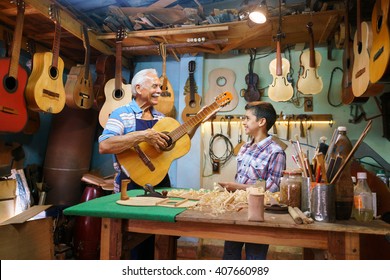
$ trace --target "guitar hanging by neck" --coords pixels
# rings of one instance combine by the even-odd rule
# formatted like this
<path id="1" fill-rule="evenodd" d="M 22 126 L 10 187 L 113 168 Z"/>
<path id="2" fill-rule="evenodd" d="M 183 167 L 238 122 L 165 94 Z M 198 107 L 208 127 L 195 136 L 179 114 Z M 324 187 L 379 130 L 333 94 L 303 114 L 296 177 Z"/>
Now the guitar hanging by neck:
<path id="1" fill-rule="evenodd" d="M 116 40 L 116 56 L 115 77 L 115 89 L 113 95 L 114 93 L 114 99 L 121 99 L 124 93 L 123 94 L 122 87 L 122 42 L 125 36 L 125 32 L 123 27 L 121 25 L 117 31 Z"/>
<path id="2" fill-rule="evenodd" d="M 58 66 L 58 62 L 60 47 L 61 30 L 61 26 L 59 12 L 58 8 L 54 5 L 51 5 L 50 8 L 51 15 L 53 20 L 55 24 L 55 31 L 53 44 L 52 51 L 53 54 L 52 61 L 49 73 L 52 79 L 56 79 L 58 77 L 59 73 Z"/>
<path id="3" fill-rule="evenodd" d="M 89 39 L 87 26 L 83 25 L 83 45 L 85 50 L 84 67 L 84 78 L 87 79 L 88 79 L 89 75 L 90 55 L 90 44 Z"/>

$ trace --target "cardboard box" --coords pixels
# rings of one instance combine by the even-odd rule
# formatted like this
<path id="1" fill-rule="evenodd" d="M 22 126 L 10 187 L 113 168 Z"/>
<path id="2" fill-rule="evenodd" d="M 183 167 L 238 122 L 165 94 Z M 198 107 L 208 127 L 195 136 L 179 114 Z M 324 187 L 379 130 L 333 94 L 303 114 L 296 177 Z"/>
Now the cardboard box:
<path id="1" fill-rule="evenodd" d="M 11 179 L 13 180 L 4 180 L 0 181 L 0 223 L 10 218 L 15 215 L 16 192 L 16 180 Z"/>
<path id="2" fill-rule="evenodd" d="M 53 220 L 52 217 L 41 217 L 38 215 L 50 207 L 52 205 L 40 205 L 38 206 L 34 206 L 23 212 L 5 221 L 0 224 L 0 260 L 49 260 L 54 259 L 53 224 Z"/>

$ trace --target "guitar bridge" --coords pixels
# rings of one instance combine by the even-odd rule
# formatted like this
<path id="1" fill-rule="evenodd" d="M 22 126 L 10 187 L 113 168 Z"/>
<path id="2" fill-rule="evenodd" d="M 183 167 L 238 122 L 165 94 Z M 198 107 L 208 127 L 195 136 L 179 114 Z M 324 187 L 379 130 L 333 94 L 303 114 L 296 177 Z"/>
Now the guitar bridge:
<path id="1" fill-rule="evenodd" d="M 8 114 L 18 115 L 18 111 L 15 109 L 9 107 L 1 106 L 0 107 L 0 111 Z"/>
<path id="2" fill-rule="evenodd" d="M 150 171 L 154 171 L 155 169 L 155 167 L 147 155 L 142 151 L 138 145 L 137 144 L 134 148 L 140 158 L 143 162 L 149 169 Z"/>

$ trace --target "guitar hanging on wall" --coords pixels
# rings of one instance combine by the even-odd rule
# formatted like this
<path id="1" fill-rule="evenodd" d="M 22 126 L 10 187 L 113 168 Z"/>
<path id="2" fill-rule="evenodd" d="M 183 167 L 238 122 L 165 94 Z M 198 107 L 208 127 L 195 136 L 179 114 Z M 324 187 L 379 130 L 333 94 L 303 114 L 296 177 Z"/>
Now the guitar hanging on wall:
<path id="1" fill-rule="evenodd" d="M 94 109 L 100 111 L 105 102 L 105 98 L 104 87 L 107 82 L 111 79 L 115 78 L 115 55 L 110 55 L 102 54 L 97 57 L 96 63 L 96 74 L 97 76 L 93 86 L 94 104 Z"/>
<path id="2" fill-rule="evenodd" d="M 187 92 L 185 99 L 185 103 L 186 105 L 182 112 L 182 113 L 181 117 L 184 122 L 189 120 L 190 118 L 194 116 L 200 111 L 201 107 L 200 108 L 201 99 L 200 95 L 196 92 L 197 87 L 195 82 L 194 75 L 196 64 L 194 60 L 193 60 L 189 62 L 188 66 L 189 74 L 190 92 L 189 95 Z"/>
<path id="3" fill-rule="evenodd" d="M 253 72 L 253 68 L 256 57 L 256 50 L 250 50 L 249 72 L 246 76 L 245 79 L 247 85 L 247 89 L 244 92 L 244 98 L 247 102 L 258 101 L 260 100 L 261 94 L 258 88 L 259 78 L 257 74 Z"/>
<path id="4" fill-rule="evenodd" d="M 321 92 L 323 85 L 322 78 L 318 74 L 318 68 L 320 65 L 322 58 L 320 53 L 314 49 L 314 38 L 312 29 L 313 23 L 309 22 L 306 26 L 308 30 L 310 38 L 310 43 L 309 50 L 305 50 L 301 53 L 300 58 L 300 63 L 302 70 L 303 68 L 301 75 L 299 75 L 297 83 L 297 90 L 303 94 L 317 94 Z"/>
<path id="5" fill-rule="evenodd" d="M 277 102 L 282 101 L 286 101 L 292 98 L 294 92 L 293 88 L 291 84 L 287 78 L 287 74 L 289 73 L 290 65 L 289 61 L 285 58 L 281 58 L 281 40 L 283 36 L 284 36 L 280 29 L 276 37 L 276 58 L 271 61 L 269 65 L 269 70 L 273 77 L 273 80 L 268 89 L 268 97 L 272 100 Z"/>
<path id="6" fill-rule="evenodd" d="M 90 61 L 90 46 L 88 32 L 87 27 L 83 25 L 83 44 L 85 51 L 85 55 L 84 64 L 82 65 L 73 66 L 68 74 L 66 84 L 65 82 L 66 103 L 69 107 L 77 109 L 90 109 L 92 106 L 94 101 L 93 90 L 93 83 L 92 76 L 89 69 Z"/>
<path id="7" fill-rule="evenodd" d="M 54 5 L 50 5 L 50 15 L 55 24 L 55 31 L 52 52 L 35 53 L 33 59 L 33 67 L 32 72 L 28 80 L 25 94 L 27 103 L 29 108 L 35 111 L 41 111 L 55 114 L 61 112 L 65 105 L 65 92 L 63 80 L 64 63 L 62 59 L 59 55 L 61 29 L 59 9 Z"/>
<path id="8" fill-rule="evenodd" d="M 117 32 L 116 39 L 116 53 L 115 74 L 115 78 L 108 81 L 105 85 L 104 90 L 106 98 L 105 102 L 100 111 L 99 116 L 99 121 L 100 125 L 104 128 L 108 119 L 110 114 L 117 108 L 124 105 L 130 103 L 132 99 L 131 84 L 123 84 L 122 79 L 122 42 L 125 37 L 125 31 L 123 27 L 120 27 Z"/>
<path id="9" fill-rule="evenodd" d="M 27 80 L 27 72 L 19 63 L 24 17 L 25 6 L 24 1 L 17 1 L 17 14 L 16 23 L 13 41 L 11 58 L 4 58 L 0 59 L 0 77 L 2 81 L 0 88 L 0 132 L 20 132 L 24 127 L 27 121 L 27 109 L 24 97 L 24 92 Z"/>

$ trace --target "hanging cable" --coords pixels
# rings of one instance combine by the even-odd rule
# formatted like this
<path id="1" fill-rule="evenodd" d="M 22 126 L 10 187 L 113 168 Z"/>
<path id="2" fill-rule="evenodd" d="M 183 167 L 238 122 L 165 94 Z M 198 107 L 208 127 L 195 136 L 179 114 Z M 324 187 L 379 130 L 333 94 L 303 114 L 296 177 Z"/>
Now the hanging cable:
<path id="1" fill-rule="evenodd" d="M 210 139 L 209 148 L 209 153 L 210 159 L 212 164 L 218 160 L 221 167 L 227 163 L 231 158 L 233 155 L 233 149 L 234 151 L 233 145 L 229 139 L 229 138 L 224 135 L 220 133 L 219 133 L 215 135 Z M 214 152 L 214 142 L 221 139 L 222 139 L 225 144 L 226 148 L 224 154 L 221 156 L 217 156 Z"/>

